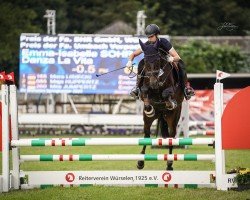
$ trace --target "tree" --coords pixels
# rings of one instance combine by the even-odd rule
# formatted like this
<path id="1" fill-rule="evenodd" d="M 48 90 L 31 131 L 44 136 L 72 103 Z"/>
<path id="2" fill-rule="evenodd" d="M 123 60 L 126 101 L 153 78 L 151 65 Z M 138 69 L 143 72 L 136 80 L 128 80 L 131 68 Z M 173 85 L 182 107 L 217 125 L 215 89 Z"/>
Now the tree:
<path id="1" fill-rule="evenodd" d="M 246 56 L 242 53 L 238 47 L 225 44 L 222 45 L 214 44 L 204 41 L 190 41 L 184 44 L 175 45 L 175 46 L 185 63 L 187 67 L 187 71 L 190 73 L 214 73 L 217 69 L 233 73 L 239 72 L 240 70 L 245 68 L 250 65 L 250 64 Z"/>
<path id="2" fill-rule="evenodd" d="M 66 32 L 73 33 L 83 33 L 92 34 L 115 21 L 116 20 L 122 20 L 136 27 L 136 17 L 137 11 L 141 9 L 142 5 L 140 1 L 134 0 L 125 1 L 119 0 L 102 1 L 100 0 L 88 0 L 82 1 L 72 0 L 68 0 L 68 7 L 67 11 L 68 15 L 68 18 L 71 22 L 67 28 Z"/>
<path id="3" fill-rule="evenodd" d="M 41 30 L 39 26 L 32 25 L 32 20 L 36 17 L 36 13 L 31 9 L 21 9 L 18 7 L 13 6 L 13 4 L 6 2 L 1 2 L 0 5 L 0 33 L 0 62 L 2 70 L 10 71 L 14 70 L 17 72 L 18 59 L 19 53 L 19 37 L 21 33 L 26 32 L 40 32 Z"/>
<path id="4" fill-rule="evenodd" d="M 145 0 L 145 8 L 147 16 L 148 16 L 147 23 L 151 23 L 156 22 L 162 27 L 162 32 L 171 35 L 182 35 L 189 36 L 200 35 L 204 36 L 219 35 L 245 35 L 249 34 L 250 27 L 250 23 L 248 19 L 250 18 L 250 4 L 245 1 L 241 0 L 216 0 L 218 1 L 205 0 L 201 1 L 197 0 L 179 0 L 175 1 L 167 0 L 162 0 L 155 2 L 156 1 Z M 227 24 L 227 26 L 235 26 L 232 30 L 228 28 L 222 28 L 220 31 L 220 27 L 224 24 Z"/>

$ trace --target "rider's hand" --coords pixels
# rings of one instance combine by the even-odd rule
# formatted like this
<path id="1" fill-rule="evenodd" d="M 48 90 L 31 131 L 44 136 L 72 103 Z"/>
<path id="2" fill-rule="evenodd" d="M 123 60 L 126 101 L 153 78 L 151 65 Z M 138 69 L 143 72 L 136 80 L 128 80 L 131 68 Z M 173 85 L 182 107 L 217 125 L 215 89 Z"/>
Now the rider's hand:
<path id="1" fill-rule="evenodd" d="M 133 61 L 129 60 L 126 65 L 126 67 L 131 68 L 132 66 L 132 62 Z"/>
<path id="2" fill-rule="evenodd" d="M 169 62 L 173 62 L 174 61 L 174 57 L 173 57 L 169 55 L 168 57 L 167 55 L 167 61 Z"/>

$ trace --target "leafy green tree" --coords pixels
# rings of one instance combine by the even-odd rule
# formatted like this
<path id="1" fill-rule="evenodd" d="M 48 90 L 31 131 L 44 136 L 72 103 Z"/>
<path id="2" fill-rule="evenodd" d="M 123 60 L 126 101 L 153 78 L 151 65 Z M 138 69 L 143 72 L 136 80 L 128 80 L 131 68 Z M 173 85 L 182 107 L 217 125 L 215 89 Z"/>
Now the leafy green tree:
<path id="1" fill-rule="evenodd" d="M 98 0 L 93 0 L 95 1 L 89 0 L 82 1 L 74 0 L 68 0 L 68 11 L 67 9 L 68 17 L 71 22 L 67 28 L 66 32 L 75 33 L 84 33 L 91 34 L 103 28 L 116 20 L 122 20 L 130 24 L 134 27 L 136 26 L 136 17 L 137 11 L 141 9 L 142 5 L 140 1 L 134 0 L 125 1 L 119 0 L 102 1 Z"/>
<path id="2" fill-rule="evenodd" d="M 145 0 L 145 8 L 147 16 L 147 23 L 152 23 L 157 22 L 161 27 L 163 33 L 171 35 L 183 35 L 187 36 L 198 35 L 206 36 L 217 35 L 245 35 L 249 34 L 250 27 L 250 23 L 248 19 L 250 19 L 250 6 L 249 2 L 241 0 L 201 0 L 203 1 L 195 0 L 178 0 L 174 1 L 168 0 L 160 0 L 156 2 L 155 1 Z M 220 28 L 223 24 L 229 26 L 235 26 L 232 30 L 226 27 L 221 29 Z"/>
<path id="3" fill-rule="evenodd" d="M 5 2 L 0 3 L 0 40 L 0 62 L 1 70 L 11 71 L 14 70 L 17 72 L 18 59 L 19 55 L 19 37 L 21 33 L 26 32 L 39 32 L 41 31 L 40 27 L 32 25 L 32 20 L 36 17 L 36 13 L 31 9 L 21 9 L 18 7 L 13 6 L 13 4 Z"/>
<path id="4" fill-rule="evenodd" d="M 181 45 L 175 45 L 175 48 L 178 49 L 178 53 L 179 53 L 186 64 L 188 73 L 193 73 L 209 73 L 207 72 L 214 73 L 218 69 L 229 72 L 234 73 L 238 72 L 243 69 L 250 65 L 246 55 L 241 52 L 238 46 L 232 46 L 225 44 L 222 45 L 214 44 L 204 41 L 190 41 Z"/>

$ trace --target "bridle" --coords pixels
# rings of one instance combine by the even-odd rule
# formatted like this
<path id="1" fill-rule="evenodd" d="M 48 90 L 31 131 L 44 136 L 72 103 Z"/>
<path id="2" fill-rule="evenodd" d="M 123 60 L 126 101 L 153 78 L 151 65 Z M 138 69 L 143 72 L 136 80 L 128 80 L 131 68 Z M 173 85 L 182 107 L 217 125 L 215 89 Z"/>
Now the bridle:
<path id="1" fill-rule="evenodd" d="M 161 55 L 162 54 L 158 51 L 157 53 L 153 54 L 145 54 L 144 56 L 146 61 L 148 57 L 158 56 L 160 57 L 155 60 L 158 61 L 162 59 L 166 61 L 166 62 L 162 68 L 161 67 L 157 70 L 154 70 L 153 67 L 155 67 L 151 65 L 151 70 L 150 70 L 143 75 L 143 71 L 144 72 L 146 68 L 146 64 L 145 63 L 142 70 L 139 75 L 138 73 L 138 78 L 149 78 L 153 76 L 155 77 L 157 81 L 159 86 L 163 86 L 164 84 L 167 80 L 169 76 L 174 68 L 173 64 L 169 63 L 168 63 L 167 59 Z M 164 80 L 162 81 L 160 81 L 160 77 L 164 75 L 166 73 L 164 69 L 169 64 L 170 64 L 171 68 L 165 76 Z M 164 72 L 160 75 L 160 71 Z"/>

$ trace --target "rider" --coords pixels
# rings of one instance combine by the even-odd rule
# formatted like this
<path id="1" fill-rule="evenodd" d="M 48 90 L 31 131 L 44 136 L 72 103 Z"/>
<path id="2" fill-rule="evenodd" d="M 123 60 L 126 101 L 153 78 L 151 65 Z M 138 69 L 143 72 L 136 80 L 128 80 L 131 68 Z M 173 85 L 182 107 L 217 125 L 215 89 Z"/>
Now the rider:
<path id="1" fill-rule="evenodd" d="M 148 42 L 147 40 L 146 44 L 150 44 L 154 43 L 158 40 L 160 44 L 159 49 L 164 51 L 167 55 L 167 61 L 172 63 L 176 63 L 178 66 L 178 72 L 180 79 L 180 85 L 184 93 L 186 100 L 189 100 L 195 94 L 193 89 L 186 80 L 186 73 L 184 64 L 180 57 L 176 51 L 168 40 L 164 38 L 159 38 L 158 36 L 160 33 L 160 28 L 155 24 L 151 24 L 146 27 L 145 32 L 145 33 L 148 38 Z M 129 56 L 129 60 L 126 65 L 126 66 L 130 68 L 132 67 L 132 62 L 135 57 L 139 55 L 143 52 L 141 48 L 140 48 L 136 50 Z M 139 96 L 139 85 L 141 80 L 142 79 L 137 77 L 137 81 L 136 86 L 131 92 L 130 95 L 138 100 Z M 139 71 L 141 71 L 139 66 L 138 72 Z"/>

